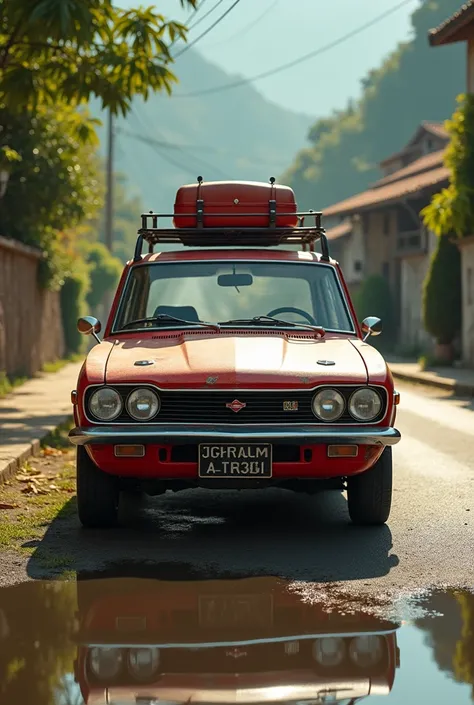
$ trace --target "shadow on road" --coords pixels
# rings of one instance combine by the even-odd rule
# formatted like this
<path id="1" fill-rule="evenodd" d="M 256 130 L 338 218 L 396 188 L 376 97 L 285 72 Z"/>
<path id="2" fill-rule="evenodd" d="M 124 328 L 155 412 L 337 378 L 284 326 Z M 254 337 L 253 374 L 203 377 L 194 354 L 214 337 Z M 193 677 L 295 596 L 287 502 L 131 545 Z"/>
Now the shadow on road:
<path id="1" fill-rule="evenodd" d="M 135 562 L 154 566 L 187 564 L 198 567 L 209 578 L 271 575 L 294 580 L 317 582 L 368 579 L 386 575 L 399 561 L 392 552 L 392 538 L 389 526 L 360 528 L 350 525 L 344 496 L 336 491 L 309 497 L 272 489 L 265 492 L 215 492 L 197 490 L 166 495 L 160 498 L 126 501 L 121 508 L 121 527 L 105 531 L 85 530 L 80 527 L 75 511 L 75 499 L 71 500 L 52 522 L 28 563 L 28 573 L 31 578 L 51 578 L 68 571 L 76 573 L 101 570 L 110 564 Z"/>

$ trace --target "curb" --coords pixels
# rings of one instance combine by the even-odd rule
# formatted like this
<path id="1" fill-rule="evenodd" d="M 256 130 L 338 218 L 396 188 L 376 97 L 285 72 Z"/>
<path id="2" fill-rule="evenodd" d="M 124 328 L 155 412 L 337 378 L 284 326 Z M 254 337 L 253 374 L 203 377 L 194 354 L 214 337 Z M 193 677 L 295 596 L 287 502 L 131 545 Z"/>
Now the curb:
<path id="1" fill-rule="evenodd" d="M 52 426 L 39 438 L 31 440 L 29 443 L 25 444 L 24 448 L 17 456 L 5 461 L 0 461 L 0 486 L 12 478 L 16 474 L 19 472 L 23 464 L 30 458 L 39 455 L 41 448 L 41 441 L 57 429 L 71 418 L 71 415 L 67 415 L 56 425 Z"/>
<path id="2" fill-rule="evenodd" d="M 390 368 L 394 379 L 433 388 L 449 391 L 458 396 L 470 397 L 474 397 L 474 385 L 471 385 L 458 382 L 454 380 L 444 380 L 440 378 L 432 378 L 419 375 L 396 371 Z"/>

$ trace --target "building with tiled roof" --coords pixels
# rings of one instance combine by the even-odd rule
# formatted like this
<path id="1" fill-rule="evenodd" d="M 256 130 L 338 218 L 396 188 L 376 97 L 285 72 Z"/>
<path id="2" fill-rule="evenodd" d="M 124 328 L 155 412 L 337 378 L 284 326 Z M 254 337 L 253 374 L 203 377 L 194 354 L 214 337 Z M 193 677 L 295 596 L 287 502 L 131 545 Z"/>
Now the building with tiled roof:
<path id="1" fill-rule="evenodd" d="M 428 341 L 421 322 L 421 300 L 422 284 L 428 268 L 430 253 L 435 241 L 422 225 L 419 213 L 430 201 L 433 195 L 449 184 L 449 171 L 443 162 L 449 137 L 443 124 L 426 121 L 422 123 L 404 148 L 383 160 L 379 165 L 382 175 L 371 187 L 324 209 L 325 220 L 334 225 L 327 230 L 332 252 L 340 262 L 349 284 L 353 291 L 365 277 L 375 274 L 382 275 L 390 282 L 398 316 L 400 339 L 410 346 L 421 346 Z"/>
<path id="2" fill-rule="evenodd" d="M 474 0 L 469 0 L 459 8 L 456 12 L 437 27 L 430 30 L 428 36 L 431 46 L 437 46 L 449 44 L 461 41 L 467 41 L 472 33 L 472 25 L 474 22 Z"/>

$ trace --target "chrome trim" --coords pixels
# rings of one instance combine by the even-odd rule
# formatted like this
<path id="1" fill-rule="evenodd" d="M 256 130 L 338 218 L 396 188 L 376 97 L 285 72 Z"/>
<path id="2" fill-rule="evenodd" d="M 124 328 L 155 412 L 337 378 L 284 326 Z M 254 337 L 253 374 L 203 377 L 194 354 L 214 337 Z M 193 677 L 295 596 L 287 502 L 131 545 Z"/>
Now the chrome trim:
<path id="1" fill-rule="evenodd" d="M 190 648 L 209 648 L 239 646 L 246 646 L 264 644 L 311 640 L 334 637 L 349 638 L 356 638 L 360 636 L 389 636 L 398 632 L 399 626 L 392 629 L 372 631 L 346 632 L 333 632 L 297 635 L 285 637 L 286 636 L 234 641 L 202 642 L 153 643 L 118 643 L 93 642 L 93 643 L 82 641 L 81 644 L 90 648 L 107 648 L 112 646 L 116 648 L 133 648 L 137 646 L 145 648 L 179 649 Z"/>
<path id="2" fill-rule="evenodd" d="M 154 262 L 142 261 L 132 264 L 129 268 L 126 279 L 123 285 L 121 294 L 110 330 L 110 336 L 119 333 L 135 332 L 133 331 L 125 331 L 122 329 L 116 329 L 116 324 L 122 305 L 124 299 L 124 295 L 134 268 L 142 266 L 174 265 L 193 262 L 231 263 L 259 263 L 271 261 L 273 263 L 288 262 L 299 265 L 304 264 L 311 266 L 316 265 L 323 267 L 331 268 L 334 272 L 337 286 L 344 304 L 348 318 L 353 323 L 353 330 L 350 332 L 358 337 L 357 330 L 346 295 L 342 286 L 338 270 L 333 264 L 320 262 L 314 259 L 312 261 L 296 262 L 292 260 L 274 260 L 250 259 L 215 259 L 207 260 L 204 258 L 201 260 L 188 259 L 180 261 Z M 169 330 L 169 328 L 161 326 L 159 329 L 146 329 L 147 331 L 154 330 Z M 343 333 L 348 331 L 333 331 Z M 199 326 L 192 326 L 193 330 Z M 184 330 L 181 326 L 178 330 Z M 190 327 L 185 328 L 187 331 Z"/>
<path id="3" fill-rule="evenodd" d="M 292 429 L 286 424 L 252 427 L 244 425 L 238 428 L 230 424 L 208 425 L 196 425 L 191 429 L 188 424 L 164 424 L 159 427 L 147 424 L 122 425 L 83 427 L 75 427 L 69 433 L 69 440 L 75 445 L 104 444 L 135 444 L 147 443 L 165 445 L 196 444 L 200 442 L 226 443 L 259 442 L 297 442 L 302 445 L 323 444 L 334 444 L 390 446 L 399 442 L 401 435 L 399 431 L 392 427 L 370 427 L 364 426 L 347 429 L 325 427 L 321 428 L 305 425 Z"/>
<path id="4" fill-rule="evenodd" d="M 316 391 L 322 388 L 327 388 L 334 389 L 351 387 L 383 389 L 387 396 L 387 400 L 385 412 L 379 421 L 370 422 L 366 423 L 354 421 L 354 423 L 344 422 L 338 424 L 337 421 L 333 423 L 329 422 L 318 421 L 325 426 L 330 426 L 334 425 L 342 428 L 347 427 L 374 426 L 380 423 L 386 415 L 388 410 L 390 398 L 390 393 L 384 385 L 380 384 L 362 384 L 358 385 L 353 383 L 332 385 L 327 383 L 320 383 L 314 387 L 280 388 L 273 388 L 269 389 L 259 388 L 234 388 L 228 389 L 205 385 L 201 388 L 179 388 L 173 389 L 160 387 L 153 383 L 137 384 L 137 388 L 151 387 L 154 390 L 158 390 L 158 394 L 170 392 L 176 393 L 183 392 L 189 393 L 194 392 L 228 392 L 229 396 L 236 395 L 243 393 L 254 393 L 263 392 L 276 393 L 280 392 L 285 393 L 306 392 L 316 394 Z M 92 424 L 103 424 L 107 423 L 90 417 L 84 404 L 86 392 L 90 389 L 97 387 L 109 387 L 134 386 L 134 382 L 122 382 L 124 383 L 98 384 L 92 384 L 85 387 L 82 397 L 82 410 L 87 421 Z M 199 422 L 194 423 L 186 422 L 178 422 L 172 425 L 194 426 L 199 424 Z M 242 425 L 249 427 L 258 426 L 261 424 L 232 424 L 233 427 Z M 117 422 L 116 426 L 121 427 L 125 425 L 129 425 L 129 422 Z M 152 423 L 159 424 L 163 422 L 156 421 Z M 288 422 L 296 425 L 297 422 L 290 422 Z"/>

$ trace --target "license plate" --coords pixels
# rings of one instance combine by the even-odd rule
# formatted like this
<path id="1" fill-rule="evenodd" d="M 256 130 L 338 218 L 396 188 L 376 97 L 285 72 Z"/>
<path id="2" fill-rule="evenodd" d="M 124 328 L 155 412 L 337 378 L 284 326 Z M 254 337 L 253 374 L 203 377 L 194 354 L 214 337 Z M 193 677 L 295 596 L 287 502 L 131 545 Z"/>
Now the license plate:
<path id="1" fill-rule="evenodd" d="M 198 467 L 198 473 L 200 478 L 246 478 L 255 479 L 272 477 L 272 444 L 206 444 L 199 444 Z"/>
<path id="2" fill-rule="evenodd" d="M 199 599 L 199 625 L 206 628 L 222 628 L 248 626 L 273 626 L 273 600 L 271 594 L 262 594 L 260 595 L 234 595 L 230 596 L 220 595 L 202 595 Z"/>

